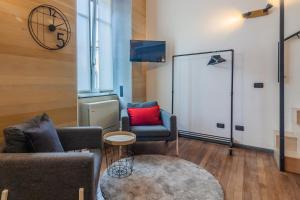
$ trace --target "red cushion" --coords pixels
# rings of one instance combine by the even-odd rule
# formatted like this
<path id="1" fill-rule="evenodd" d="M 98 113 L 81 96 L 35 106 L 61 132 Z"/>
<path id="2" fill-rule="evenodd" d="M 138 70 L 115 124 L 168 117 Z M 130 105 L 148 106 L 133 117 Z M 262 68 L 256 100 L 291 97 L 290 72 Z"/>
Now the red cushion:
<path id="1" fill-rule="evenodd" d="M 152 106 L 154 107 L 144 108 L 128 108 L 128 112 L 130 119 L 130 125 L 133 126 L 153 125 L 162 125 L 162 123 L 160 115 L 160 107 L 158 106 Z"/>

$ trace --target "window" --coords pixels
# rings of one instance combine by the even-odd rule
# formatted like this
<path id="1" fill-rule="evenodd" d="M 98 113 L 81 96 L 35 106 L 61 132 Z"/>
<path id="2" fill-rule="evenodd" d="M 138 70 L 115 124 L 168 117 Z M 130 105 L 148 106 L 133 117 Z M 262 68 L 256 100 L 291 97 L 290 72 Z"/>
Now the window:
<path id="1" fill-rule="evenodd" d="M 113 90 L 113 69 L 112 46 L 112 11 L 111 0 L 77 0 L 77 6 L 78 10 L 77 19 L 77 51 L 78 85 L 78 92 L 107 92 Z"/>
<path id="2" fill-rule="evenodd" d="M 78 12 L 77 15 L 77 73 L 78 75 L 77 79 L 78 85 L 78 90 L 81 91 L 85 91 L 87 92 L 91 90 L 91 70 L 90 72 L 91 67 L 90 62 L 91 64 L 90 53 L 90 37 L 89 33 L 90 33 L 89 29 L 90 25 L 89 8 L 89 1 L 85 0 L 78 0 L 77 3 Z"/>

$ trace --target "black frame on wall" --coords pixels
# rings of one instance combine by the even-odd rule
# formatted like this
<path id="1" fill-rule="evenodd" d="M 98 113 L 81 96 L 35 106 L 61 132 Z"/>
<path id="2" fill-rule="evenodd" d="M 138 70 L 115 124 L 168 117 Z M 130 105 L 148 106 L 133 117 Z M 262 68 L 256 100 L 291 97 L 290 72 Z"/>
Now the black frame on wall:
<path id="1" fill-rule="evenodd" d="M 279 159 L 279 165 L 280 171 L 285 171 L 285 42 L 297 36 L 300 40 L 300 31 L 297 32 L 285 38 L 285 5 L 284 0 L 280 0 L 280 35 L 278 47 L 279 51 L 278 58 L 278 68 L 279 92 L 280 92 L 279 96 L 280 100 L 279 107 L 280 114 L 279 121 L 279 130 L 280 140 Z"/>
<path id="2" fill-rule="evenodd" d="M 285 7 L 284 0 L 280 0 L 280 28 L 279 49 L 279 69 L 280 73 L 279 78 L 279 89 L 280 95 L 279 93 L 280 103 L 279 108 L 280 112 L 279 123 L 280 140 L 279 159 L 279 165 L 280 171 L 285 171 L 285 82 L 284 78 L 285 74 L 284 75 L 285 69 L 285 56 L 284 58 L 285 50 L 284 44 L 285 42 Z"/>
<path id="3" fill-rule="evenodd" d="M 234 78 L 234 62 L 235 54 L 234 49 L 228 49 L 226 50 L 220 50 L 203 52 L 184 54 L 173 55 L 172 58 L 172 115 L 174 112 L 174 90 L 175 92 L 174 85 L 174 80 L 175 80 L 174 76 L 175 62 L 175 58 L 199 55 L 210 54 L 219 53 L 230 52 L 231 54 L 231 89 L 230 96 L 231 100 L 230 113 L 230 138 L 221 137 L 208 135 L 207 134 L 195 133 L 187 131 L 179 131 L 179 135 L 186 137 L 189 137 L 206 141 L 218 143 L 225 144 L 229 145 L 229 154 L 232 155 L 232 149 L 234 144 L 233 137 L 233 104 Z"/>

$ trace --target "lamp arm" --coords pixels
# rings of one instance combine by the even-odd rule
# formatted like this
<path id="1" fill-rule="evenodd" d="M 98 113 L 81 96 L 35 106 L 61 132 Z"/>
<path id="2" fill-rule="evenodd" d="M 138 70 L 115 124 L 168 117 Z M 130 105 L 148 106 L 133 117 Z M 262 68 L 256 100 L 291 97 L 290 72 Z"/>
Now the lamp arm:
<path id="1" fill-rule="evenodd" d="M 286 41 L 292 38 L 297 36 L 300 40 L 300 31 L 297 32 L 291 35 L 284 39 L 286 40 L 283 41 Z"/>
<path id="2" fill-rule="evenodd" d="M 271 4 L 267 4 L 266 8 L 262 10 L 265 12 L 268 12 L 272 7 L 273 9 L 273 5 Z"/>

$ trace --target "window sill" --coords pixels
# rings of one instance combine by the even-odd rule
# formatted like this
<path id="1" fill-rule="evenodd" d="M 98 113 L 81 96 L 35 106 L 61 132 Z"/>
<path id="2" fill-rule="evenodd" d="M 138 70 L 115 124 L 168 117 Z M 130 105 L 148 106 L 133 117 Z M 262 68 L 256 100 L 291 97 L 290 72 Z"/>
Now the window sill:
<path id="1" fill-rule="evenodd" d="M 79 93 L 78 96 L 79 99 L 86 98 L 98 97 L 109 96 L 116 96 L 118 95 L 113 92 L 108 92 L 106 93 Z"/>

